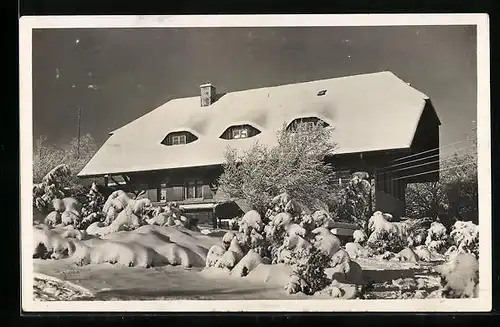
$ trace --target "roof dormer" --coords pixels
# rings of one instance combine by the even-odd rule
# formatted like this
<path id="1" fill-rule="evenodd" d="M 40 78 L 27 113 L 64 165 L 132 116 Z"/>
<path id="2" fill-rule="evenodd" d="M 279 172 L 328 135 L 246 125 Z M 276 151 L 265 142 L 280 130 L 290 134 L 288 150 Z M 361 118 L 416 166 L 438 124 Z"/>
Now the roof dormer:
<path id="1" fill-rule="evenodd" d="M 254 127 L 248 124 L 242 124 L 238 125 L 233 125 L 229 127 L 221 134 L 220 138 L 228 140 L 235 139 L 239 139 L 248 138 L 252 137 L 261 133 L 261 131 Z"/>
<path id="2" fill-rule="evenodd" d="M 312 130 L 316 125 L 320 125 L 323 127 L 327 127 L 330 125 L 323 120 L 317 117 L 301 117 L 293 120 L 288 124 L 287 129 L 288 130 L 295 130 L 301 126 L 306 130 Z"/>
<path id="3" fill-rule="evenodd" d="M 198 138 L 197 136 L 192 133 L 188 131 L 175 131 L 177 132 L 172 132 L 166 135 L 166 137 L 162 140 L 161 144 L 168 146 L 179 145 L 191 143 L 197 140 Z"/>

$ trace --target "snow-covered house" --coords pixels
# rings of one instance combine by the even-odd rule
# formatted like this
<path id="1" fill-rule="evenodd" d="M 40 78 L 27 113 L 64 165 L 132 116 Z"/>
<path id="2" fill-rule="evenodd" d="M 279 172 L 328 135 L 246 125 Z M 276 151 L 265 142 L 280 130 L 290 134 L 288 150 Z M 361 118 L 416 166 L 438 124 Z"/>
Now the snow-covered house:
<path id="1" fill-rule="evenodd" d="M 223 154 L 228 145 L 243 150 L 249 148 L 255 141 L 272 146 L 276 141 L 276 132 L 285 125 L 323 121 L 327 128 L 333 128 L 332 136 L 338 148 L 329 160 L 342 172 L 367 171 L 376 181 L 375 208 L 398 216 L 404 213 L 404 190 L 408 182 L 433 181 L 439 179 L 439 120 L 429 98 L 390 72 L 381 72 L 224 93 L 218 93 L 213 84 L 200 85 L 198 96 L 174 99 L 111 133 L 108 139 L 78 175 L 80 177 L 104 177 L 106 183 L 124 184 L 134 189 L 145 189 L 151 200 L 157 202 L 176 201 L 188 211 L 209 217 L 213 212 L 216 190 L 214 182 L 222 171 Z"/>

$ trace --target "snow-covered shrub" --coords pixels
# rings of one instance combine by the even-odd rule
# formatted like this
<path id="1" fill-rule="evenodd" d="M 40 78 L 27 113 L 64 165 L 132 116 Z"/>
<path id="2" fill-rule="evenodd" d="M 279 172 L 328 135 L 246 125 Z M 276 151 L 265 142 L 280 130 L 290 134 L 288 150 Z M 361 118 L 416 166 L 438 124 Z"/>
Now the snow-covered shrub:
<path id="1" fill-rule="evenodd" d="M 333 228 L 334 220 L 332 219 L 330 214 L 324 210 L 317 210 L 311 216 L 313 221 L 316 228 L 320 227 L 324 227 L 329 229 Z"/>
<path id="2" fill-rule="evenodd" d="M 332 256 L 341 249 L 341 242 L 330 230 L 332 220 L 328 212 L 317 210 L 311 214 L 298 210 L 299 206 L 287 194 L 283 193 L 273 198 L 268 204 L 268 209 L 263 218 L 256 210 L 249 211 L 241 218 L 238 232 L 230 231 L 226 232 L 222 238 L 221 246 L 212 246 L 204 266 L 229 270 L 231 275 L 244 276 L 258 265 L 264 263 L 283 263 L 291 267 L 293 273 L 290 280 L 286 283 L 285 287 L 290 293 L 303 292 L 307 294 L 312 294 L 328 285 L 330 280 L 325 274 L 325 269 L 332 266 Z"/>
<path id="3" fill-rule="evenodd" d="M 92 223 L 86 230 L 87 234 L 92 235 L 97 235 L 104 236 L 116 232 L 120 231 L 133 230 L 143 225 L 144 223 L 142 217 L 143 210 L 151 205 L 151 201 L 148 199 L 142 199 L 138 200 L 130 200 L 128 204 L 124 209 L 120 211 L 115 219 L 110 224 L 106 226 L 105 223 L 97 222 Z"/>
<path id="4" fill-rule="evenodd" d="M 448 298 L 472 298 L 478 296 L 479 270 L 479 263 L 475 256 L 469 253 L 462 253 L 453 257 L 451 260 L 444 264 L 435 268 L 435 271 L 441 274 L 441 281 L 443 288 L 443 295 Z"/>
<path id="5" fill-rule="evenodd" d="M 150 225 L 167 226 L 181 226 L 190 230 L 197 231 L 199 230 L 197 226 L 197 220 L 192 218 L 188 215 L 185 215 L 182 209 L 181 210 L 176 202 L 171 202 L 167 203 L 164 207 L 158 207 L 152 206 L 151 202 L 142 202 L 142 211 L 141 216 L 142 220 L 146 223 Z M 137 201 L 143 201 L 148 199 L 134 200 Z"/>
<path id="6" fill-rule="evenodd" d="M 428 231 L 425 243 L 426 247 L 432 252 L 441 252 L 446 248 L 448 238 L 447 231 L 446 227 L 442 223 L 438 222 L 433 222 L 428 230 Z"/>
<path id="7" fill-rule="evenodd" d="M 333 211 L 340 220 L 354 222 L 363 230 L 370 211 L 370 199 L 372 195 L 372 191 L 374 186 L 368 173 L 364 172 L 356 172 L 351 175 L 350 181 L 337 190 L 336 198 Z"/>
<path id="8" fill-rule="evenodd" d="M 334 255 L 338 251 L 341 249 L 341 242 L 339 238 L 333 234 L 331 232 L 328 228 L 323 227 L 319 227 L 310 232 L 313 236 L 313 245 L 318 249 L 330 257 Z"/>
<path id="9" fill-rule="evenodd" d="M 218 245 L 213 245 L 209 250 L 207 254 L 206 262 L 205 267 L 209 268 L 215 266 L 216 263 L 225 252 L 226 250 L 222 247 Z"/>
<path id="10" fill-rule="evenodd" d="M 33 203 L 38 210 L 44 214 L 48 214 L 51 210 L 51 205 L 54 199 L 63 199 L 66 195 L 64 192 L 62 182 L 71 175 L 71 169 L 65 164 L 59 164 L 51 170 L 43 177 L 41 182 L 33 185 Z"/>
<path id="11" fill-rule="evenodd" d="M 472 222 L 468 221 L 456 221 L 452 228 L 450 235 L 450 237 L 453 243 L 457 248 L 457 253 L 470 253 L 474 255 L 478 258 L 479 256 L 479 229 L 477 225 Z"/>
<path id="12" fill-rule="evenodd" d="M 408 229 L 408 236 L 407 240 L 408 242 L 408 246 L 412 247 L 417 246 L 424 245 L 428 234 L 428 229 L 430 228 L 432 221 L 430 218 L 421 218 L 413 219 L 405 217 L 402 217 L 401 220 L 403 222 L 407 225 Z"/>
<path id="13" fill-rule="evenodd" d="M 292 256 L 294 263 L 293 277 L 285 287 L 289 293 L 301 292 L 310 295 L 323 289 L 331 283 L 331 281 L 325 273 L 325 268 L 330 267 L 331 256 L 317 248 L 312 247 L 304 252 L 292 252 Z"/>
<path id="14" fill-rule="evenodd" d="M 252 229 L 258 232 L 261 232 L 263 227 L 263 221 L 262 223 L 261 215 L 255 210 L 251 210 L 247 212 L 246 212 L 239 223 L 239 231 L 242 232 L 246 232 L 252 230 Z"/>
<path id="15" fill-rule="evenodd" d="M 104 218 L 103 207 L 105 202 L 105 198 L 99 191 L 96 184 L 93 182 L 89 191 L 85 196 L 86 200 L 82 205 L 81 214 L 83 218 L 76 226 L 79 229 L 85 229 L 94 222 L 100 221 Z"/>
<path id="16" fill-rule="evenodd" d="M 408 239 L 408 225 L 404 222 L 388 222 L 382 213 L 383 212 L 377 211 L 370 218 L 368 222 L 368 229 L 370 234 L 366 244 L 377 254 L 381 254 L 387 251 L 395 252 L 399 252 L 407 245 Z"/>

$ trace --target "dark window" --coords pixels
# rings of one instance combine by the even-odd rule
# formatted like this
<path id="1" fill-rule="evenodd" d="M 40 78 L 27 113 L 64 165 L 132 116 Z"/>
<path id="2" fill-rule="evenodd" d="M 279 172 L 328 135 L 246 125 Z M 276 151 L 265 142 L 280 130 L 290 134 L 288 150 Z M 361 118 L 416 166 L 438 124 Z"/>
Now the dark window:
<path id="1" fill-rule="evenodd" d="M 247 138 L 249 134 L 248 132 L 248 128 L 244 127 L 237 127 L 232 129 L 232 138 L 235 139 L 243 138 Z"/>
<path id="2" fill-rule="evenodd" d="M 186 144 L 186 135 L 173 135 L 172 138 L 172 144 L 175 145 L 182 144 Z"/>
<path id="3" fill-rule="evenodd" d="M 201 198 L 203 197 L 203 185 L 204 185 L 203 181 L 202 181 L 196 180 L 198 181 L 190 181 L 187 183 L 186 192 L 186 199 L 190 199 Z"/>
<path id="4" fill-rule="evenodd" d="M 164 145 L 170 146 L 177 145 L 187 144 L 196 141 L 198 138 L 193 134 L 189 132 L 185 131 L 186 132 L 174 132 L 170 133 L 163 139 L 161 143 Z"/>
<path id="5" fill-rule="evenodd" d="M 259 134 L 260 132 L 259 130 L 252 126 L 247 124 L 243 125 L 236 125 L 228 127 L 222 134 L 220 138 L 228 140 L 232 139 L 236 139 L 249 138 Z"/>
<path id="6" fill-rule="evenodd" d="M 175 201 L 180 201 L 184 200 L 184 187 L 182 186 L 167 186 L 166 184 L 162 184 L 161 186 L 160 197 L 160 201 L 162 202 Z"/>

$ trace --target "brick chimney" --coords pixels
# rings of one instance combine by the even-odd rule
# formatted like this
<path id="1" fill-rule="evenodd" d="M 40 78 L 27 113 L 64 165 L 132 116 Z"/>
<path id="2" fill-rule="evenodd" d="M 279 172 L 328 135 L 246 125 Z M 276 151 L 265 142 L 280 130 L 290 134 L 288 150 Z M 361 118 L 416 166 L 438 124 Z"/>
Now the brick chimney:
<path id="1" fill-rule="evenodd" d="M 216 94 L 216 90 L 215 86 L 209 83 L 207 84 L 200 85 L 200 92 L 201 106 L 204 107 L 209 106 L 213 103 L 215 102 Z"/>

